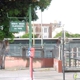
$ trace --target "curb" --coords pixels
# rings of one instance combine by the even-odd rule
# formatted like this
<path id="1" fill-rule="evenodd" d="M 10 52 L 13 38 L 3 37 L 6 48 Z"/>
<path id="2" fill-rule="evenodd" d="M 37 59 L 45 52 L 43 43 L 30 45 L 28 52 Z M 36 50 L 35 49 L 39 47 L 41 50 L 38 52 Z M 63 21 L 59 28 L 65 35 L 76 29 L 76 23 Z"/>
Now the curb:
<path id="1" fill-rule="evenodd" d="M 34 71 L 53 71 L 55 69 L 53 68 L 40 68 L 42 69 L 38 68 L 40 69 L 34 69 Z"/>
<path id="2" fill-rule="evenodd" d="M 8 68 L 3 70 L 12 71 L 23 70 L 28 70 L 28 68 L 14 68 L 12 69 Z"/>
<path id="3" fill-rule="evenodd" d="M 39 71 L 52 71 L 56 69 L 52 68 L 34 68 L 34 72 Z M 11 71 L 24 70 L 29 70 L 29 68 L 7 68 L 5 69 L 0 69 L 2 70 Z"/>

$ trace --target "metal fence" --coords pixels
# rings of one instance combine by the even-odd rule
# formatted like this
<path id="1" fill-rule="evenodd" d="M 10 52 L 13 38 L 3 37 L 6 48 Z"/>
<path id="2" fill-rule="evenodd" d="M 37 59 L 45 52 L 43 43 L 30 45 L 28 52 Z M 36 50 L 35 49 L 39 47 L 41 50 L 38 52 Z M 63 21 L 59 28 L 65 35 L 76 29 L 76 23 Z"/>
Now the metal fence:
<path id="1" fill-rule="evenodd" d="M 49 43 L 45 42 L 47 43 L 44 42 L 43 47 L 44 51 L 36 50 L 35 53 L 35 57 L 38 58 L 53 58 L 54 57 L 58 59 L 62 59 L 62 49 L 60 43 L 58 46 L 57 43 L 53 42 L 55 43 L 51 43 L 47 42 Z M 22 55 L 23 52 L 23 48 L 25 48 L 23 47 L 28 48 L 28 46 L 29 46 L 27 42 L 26 44 L 23 40 L 22 44 L 20 41 L 17 41 L 12 44 L 10 44 L 10 49 L 8 55 L 11 56 L 23 56 L 23 53 Z M 66 53 L 69 52 L 70 52 L 72 48 L 76 47 L 80 50 L 79 46 L 80 48 L 80 43 L 76 43 L 78 42 L 74 43 L 76 42 L 72 43 L 69 43 L 65 44 L 65 54 L 70 55 Z M 36 43 L 35 46 L 36 48 L 41 46 L 41 44 L 40 43 Z M 24 51 L 26 57 L 28 55 L 27 52 L 27 50 Z M 80 52 L 78 55 L 80 56 Z M 42 55 L 43 53 L 43 57 Z M 69 56 L 68 55 L 68 57 L 69 57 Z"/>
<path id="2" fill-rule="evenodd" d="M 59 44 L 58 46 L 54 46 L 53 52 L 54 58 L 59 59 L 61 59 L 61 48 Z"/>
<path id="3" fill-rule="evenodd" d="M 10 44 L 10 47 L 9 54 L 7 55 L 12 56 L 22 56 L 22 48 L 26 46 L 24 43 L 24 46 L 20 44 Z"/>
<path id="4" fill-rule="evenodd" d="M 75 58 L 79 58 L 80 56 L 80 48 L 79 47 L 76 47 L 72 48 L 70 49 L 72 50 L 65 52 L 65 66 L 74 67 L 78 67 L 80 64 L 80 60 L 76 59 L 78 60 L 75 60 Z M 76 61 L 76 63 L 74 62 Z"/>
<path id="5" fill-rule="evenodd" d="M 27 50 L 28 46 L 25 44 L 10 44 L 10 49 L 8 55 L 9 56 L 23 56 L 23 52 L 25 55 L 26 56 L 28 56 L 28 51 Z M 53 57 L 53 53 L 52 50 L 54 49 L 54 45 L 56 44 L 44 44 L 43 52 L 42 50 L 36 50 L 35 53 L 35 58 L 52 58 Z M 40 47 L 40 44 L 36 44 L 35 46 L 36 48 Z M 25 48 L 24 52 L 23 49 L 23 48 Z M 42 55 L 43 55 L 43 56 L 42 57 Z"/>

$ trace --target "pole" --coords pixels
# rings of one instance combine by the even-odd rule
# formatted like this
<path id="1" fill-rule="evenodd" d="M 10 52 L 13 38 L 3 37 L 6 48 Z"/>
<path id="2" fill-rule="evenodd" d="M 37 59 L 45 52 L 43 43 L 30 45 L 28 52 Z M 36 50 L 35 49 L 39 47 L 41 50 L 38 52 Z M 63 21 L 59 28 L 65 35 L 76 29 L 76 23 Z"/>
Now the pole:
<path id="1" fill-rule="evenodd" d="M 71 60 L 70 57 L 71 59 L 70 47 L 70 40 L 69 42 L 69 67 L 71 67 Z"/>
<path id="2" fill-rule="evenodd" d="M 32 44 L 32 33 L 31 20 L 32 20 L 31 13 L 31 3 L 29 6 L 29 48 L 31 48 Z"/>
<path id="3" fill-rule="evenodd" d="M 34 24 L 34 20 L 33 22 L 33 46 L 35 46 L 35 31 Z"/>
<path id="4" fill-rule="evenodd" d="M 63 26 L 62 35 L 62 47 L 63 45 L 62 49 L 63 59 L 62 58 L 63 68 L 63 80 L 65 80 L 65 64 L 64 53 L 64 28 Z"/>
<path id="5" fill-rule="evenodd" d="M 31 50 L 32 44 L 32 33 L 31 20 L 32 20 L 31 13 L 31 3 L 29 6 L 29 47 Z M 30 55 L 30 79 L 33 80 L 33 59 Z"/>
<path id="6" fill-rule="evenodd" d="M 33 63 L 32 65 L 33 61 L 33 59 L 30 55 L 30 79 L 33 80 Z"/>
<path id="7" fill-rule="evenodd" d="M 43 49 L 43 33 L 42 22 L 42 10 L 41 13 L 41 45 Z"/>

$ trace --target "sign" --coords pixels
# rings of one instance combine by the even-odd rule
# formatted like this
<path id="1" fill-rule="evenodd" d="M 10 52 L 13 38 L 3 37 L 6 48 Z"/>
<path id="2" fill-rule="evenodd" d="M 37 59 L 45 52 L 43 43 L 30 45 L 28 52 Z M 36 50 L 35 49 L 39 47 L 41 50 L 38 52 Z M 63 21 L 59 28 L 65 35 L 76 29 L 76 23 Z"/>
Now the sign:
<path id="1" fill-rule="evenodd" d="M 34 57 L 35 49 L 33 48 L 28 48 L 28 57 Z"/>
<path id="2" fill-rule="evenodd" d="M 31 52 L 29 47 L 28 49 L 28 57 L 32 56 L 31 55 Z"/>
<path id="3" fill-rule="evenodd" d="M 10 27 L 9 31 L 12 32 L 17 32 L 26 31 L 26 25 L 25 21 L 11 21 L 10 23 Z"/>

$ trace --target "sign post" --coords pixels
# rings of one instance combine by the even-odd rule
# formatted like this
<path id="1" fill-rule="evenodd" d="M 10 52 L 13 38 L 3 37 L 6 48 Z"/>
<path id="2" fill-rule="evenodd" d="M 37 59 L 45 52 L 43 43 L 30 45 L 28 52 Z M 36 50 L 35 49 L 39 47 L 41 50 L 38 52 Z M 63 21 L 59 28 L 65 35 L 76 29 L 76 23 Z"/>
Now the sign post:
<path id="1" fill-rule="evenodd" d="M 33 60 L 35 52 L 35 48 L 32 48 L 28 49 L 28 54 L 30 58 L 30 76 L 31 80 L 33 80 Z"/>

